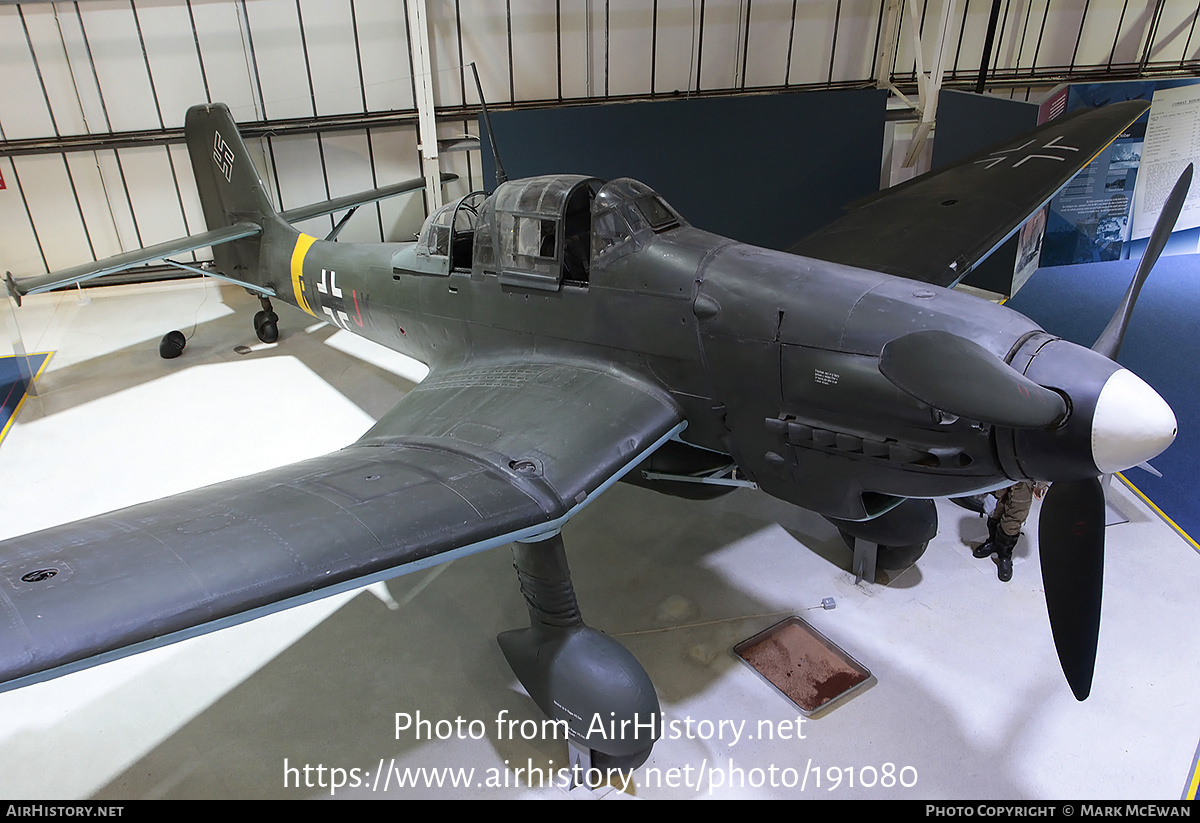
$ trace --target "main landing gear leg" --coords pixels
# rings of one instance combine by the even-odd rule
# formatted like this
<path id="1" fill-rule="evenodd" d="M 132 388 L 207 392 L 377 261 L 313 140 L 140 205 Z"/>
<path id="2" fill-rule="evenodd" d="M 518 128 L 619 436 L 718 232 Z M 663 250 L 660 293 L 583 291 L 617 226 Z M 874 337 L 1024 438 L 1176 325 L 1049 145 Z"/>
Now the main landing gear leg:
<path id="1" fill-rule="evenodd" d="M 891 572 L 903 570 L 916 563 L 937 532 L 937 513 L 934 501 L 926 499 L 908 499 L 878 517 L 864 521 L 849 521 L 827 516 L 827 520 L 837 527 L 845 543 L 854 553 L 852 568 L 857 582 L 864 579 L 874 584 L 876 568 Z"/>
<path id="2" fill-rule="evenodd" d="M 561 536 L 557 534 L 536 543 L 513 543 L 514 564 L 531 619 L 529 628 L 503 632 L 497 639 L 510 666 L 535 703 L 549 717 L 567 728 L 572 763 L 587 768 L 632 770 L 644 763 L 659 735 L 661 717 L 658 699 L 647 673 L 629 651 L 613 639 L 583 623 L 573 589 Z"/>
<path id="3" fill-rule="evenodd" d="M 928 540 L 904 545 L 891 545 L 879 544 L 852 534 L 844 529 L 839 529 L 843 542 L 854 552 L 850 571 L 855 575 L 856 585 L 865 579 L 870 583 L 876 582 L 876 570 L 880 569 L 889 572 L 899 572 L 915 564 L 923 554 L 928 545 Z"/>
<path id="4" fill-rule="evenodd" d="M 278 339 L 278 316 L 273 310 L 269 298 L 260 295 L 260 301 L 262 308 L 254 317 L 253 324 L 257 337 L 264 343 L 275 343 Z"/>
<path id="5" fill-rule="evenodd" d="M 871 583 L 875 583 L 878 555 L 880 546 L 864 539 L 850 537 L 848 541 L 853 549 L 852 571 L 855 575 L 855 581 L 856 585 L 864 579 Z M 843 539 L 848 537 L 843 531 Z"/>

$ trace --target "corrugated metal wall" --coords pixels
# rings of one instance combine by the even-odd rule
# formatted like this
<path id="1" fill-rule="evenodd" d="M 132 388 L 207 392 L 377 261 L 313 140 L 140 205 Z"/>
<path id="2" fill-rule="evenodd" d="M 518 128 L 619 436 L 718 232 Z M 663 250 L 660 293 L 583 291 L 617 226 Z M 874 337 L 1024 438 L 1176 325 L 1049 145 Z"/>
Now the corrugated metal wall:
<path id="1" fill-rule="evenodd" d="M 196 102 L 225 101 L 248 131 L 264 178 L 283 209 L 421 174 L 407 6 L 398 0 L 80 0 L 76 2 L 0 3 L 0 228 L 0 266 L 24 277 L 204 229 L 186 154 L 179 141 L 185 109 Z M 946 0 L 925 0 L 908 9 L 890 0 L 427 0 L 440 136 L 473 131 L 477 99 L 466 63 L 477 63 L 488 102 L 503 106 L 770 90 L 874 85 L 881 77 L 911 92 L 915 85 L 914 20 L 920 29 L 927 68 Z M 1159 0 L 1002 0 L 988 85 L 1018 96 L 1065 79 L 1195 74 L 1200 63 L 1196 4 Z M 992 0 L 956 0 L 946 29 L 948 85 L 974 85 L 984 48 Z M 344 240 L 408 239 L 425 213 L 420 196 L 404 196 L 358 215 L 341 235 Z M 462 176 L 449 195 L 484 186 L 476 156 L 443 154 L 441 167 Z M 900 12 L 898 28 L 887 31 L 888 7 Z M 890 68 L 877 65 L 885 53 L 895 54 Z"/>

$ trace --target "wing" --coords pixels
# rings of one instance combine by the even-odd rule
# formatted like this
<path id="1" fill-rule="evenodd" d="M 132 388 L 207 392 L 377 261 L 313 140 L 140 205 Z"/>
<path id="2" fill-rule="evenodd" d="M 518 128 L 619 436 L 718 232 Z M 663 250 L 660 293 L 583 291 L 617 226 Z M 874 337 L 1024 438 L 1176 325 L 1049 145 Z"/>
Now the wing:
<path id="1" fill-rule="evenodd" d="M 969 157 L 944 170 L 926 174 L 851 205 L 850 213 L 787 250 L 792 253 L 947 286 L 958 282 L 1010 236 L 1150 106 L 1142 101 L 1131 101 L 1071 114 Z"/>
<path id="2" fill-rule="evenodd" d="M 549 534 L 685 425 L 678 407 L 664 393 L 627 374 L 581 362 L 547 360 L 531 363 L 493 362 L 434 372 L 354 445 L 322 457 L 80 521 L 0 543 L 0 691 L 26 685 L 495 546 Z"/>

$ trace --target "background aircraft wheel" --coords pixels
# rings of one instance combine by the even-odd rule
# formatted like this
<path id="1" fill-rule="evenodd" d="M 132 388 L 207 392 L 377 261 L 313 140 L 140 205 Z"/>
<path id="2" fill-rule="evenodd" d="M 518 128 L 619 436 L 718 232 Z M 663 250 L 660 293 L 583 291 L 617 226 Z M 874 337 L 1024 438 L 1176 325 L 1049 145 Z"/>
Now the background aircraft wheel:
<path id="1" fill-rule="evenodd" d="M 184 350 L 186 343 L 186 338 L 179 330 L 173 330 L 165 335 L 160 343 L 159 350 L 160 356 L 164 359 L 172 359 L 178 357 Z"/>

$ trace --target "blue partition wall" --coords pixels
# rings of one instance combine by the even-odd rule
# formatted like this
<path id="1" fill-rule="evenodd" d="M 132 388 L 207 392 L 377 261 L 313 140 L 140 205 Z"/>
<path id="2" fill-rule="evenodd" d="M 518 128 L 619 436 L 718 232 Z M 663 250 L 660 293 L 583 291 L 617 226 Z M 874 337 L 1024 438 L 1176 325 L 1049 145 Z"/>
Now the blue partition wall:
<path id="1" fill-rule="evenodd" d="M 948 166 L 996 143 L 1014 136 L 1037 126 L 1038 108 L 1036 104 L 984 95 L 944 89 L 939 96 L 936 133 L 934 141 L 931 168 L 935 170 Z M 1011 294 L 1018 249 L 1017 237 L 1013 236 L 963 279 L 966 284 L 1004 295 Z"/>
<path id="2" fill-rule="evenodd" d="M 22 375 L 22 366 L 15 356 L 0 357 L 0 442 L 4 438 L 26 396 L 27 380 Z M 39 374 L 50 356 L 49 353 L 30 354 L 28 367 L 35 375 Z"/>
<path id="3" fill-rule="evenodd" d="M 633 177 L 653 187 L 696 227 L 758 245 L 783 249 L 839 216 L 844 205 L 879 188 L 886 107 L 886 91 L 869 89 L 798 94 L 777 94 L 732 98 L 697 98 L 552 109 L 497 112 L 492 115 L 502 162 L 510 179 L 548 173 L 582 173 L 602 178 Z M 493 180 L 492 161 L 486 148 L 483 153 L 487 181 Z"/>

